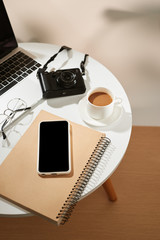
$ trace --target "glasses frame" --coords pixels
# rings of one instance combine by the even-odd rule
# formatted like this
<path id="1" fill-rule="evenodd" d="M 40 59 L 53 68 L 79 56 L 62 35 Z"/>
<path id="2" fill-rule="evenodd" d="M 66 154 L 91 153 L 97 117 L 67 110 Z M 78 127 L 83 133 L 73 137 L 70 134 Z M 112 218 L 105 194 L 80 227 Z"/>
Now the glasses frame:
<path id="1" fill-rule="evenodd" d="M 4 122 L 3 122 L 0 130 L 2 134 L 3 138 L 4 139 L 8 138 L 7 137 L 4 131 L 5 126 L 9 123 L 10 120 L 11 122 L 17 112 L 25 111 L 31 109 L 31 107 L 19 108 L 14 110 L 8 107 L 10 102 L 17 99 L 17 101 L 21 101 L 26 104 L 27 107 L 27 105 L 25 101 L 20 98 L 15 98 L 13 99 L 12 99 L 8 102 L 7 107 L 4 111 L 3 115 L 6 115 L 6 118 L 4 120 Z M 10 114 L 8 115 L 5 113 L 8 111 L 10 111 Z"/>

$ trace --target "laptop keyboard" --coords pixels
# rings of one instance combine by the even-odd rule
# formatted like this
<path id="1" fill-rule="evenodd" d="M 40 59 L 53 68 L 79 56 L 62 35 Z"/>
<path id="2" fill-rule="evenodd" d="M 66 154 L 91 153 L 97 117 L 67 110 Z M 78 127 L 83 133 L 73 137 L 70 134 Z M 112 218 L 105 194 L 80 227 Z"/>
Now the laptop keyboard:
<path id="1" fill-rule="evenodd" d="M 34 71 L 39 68 L 41 64 L 37 62 L 30 57 L 23 53 L 23 52 L 20 51 L 2 63 L 0 65 L 0 96 L 12 87 L 21 81 L 30 74 Z"/>

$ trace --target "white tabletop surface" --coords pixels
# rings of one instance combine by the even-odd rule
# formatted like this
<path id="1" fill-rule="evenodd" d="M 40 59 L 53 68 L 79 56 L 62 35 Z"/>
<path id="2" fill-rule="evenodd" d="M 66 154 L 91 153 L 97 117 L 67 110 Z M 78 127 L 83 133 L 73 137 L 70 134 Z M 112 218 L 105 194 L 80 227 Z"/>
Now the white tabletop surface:
<path id="1" fill-rule="evenodd" d="M 112 174 L 118 166 L 122 159 L 126 151 L 130 138 L 132 126 L 132 114 L 130 104 L 126 93 L 122 86 L 115 76 L 104 66 L 89 56 L 86 66 L 86 75 L 84 77 L 86 88 L 85 94 L 73 96 L 43 100 L 40 103 L 34 110 L 34 118 L 38 114 L 41 109 L 43 109 L 54 114 L 83 125 L 106 133 L 106 136 L 111 139 L 111 144 L 96 169 L 82 196 L 82 198 L 86 196 L 95 190 L 105 182 Z M 119 96 L 122 100 L 121 106 L 115 107 L 115 113 L 109 121 L 99 123 L 97 121 L 92 123 L 85 114 L 85 97 L 89 89 L 97 86 L 106 87 L 113 91 L 118 98 Z M 21 43 L 20 46 L 35 56 L 36 60 L 43 64 L 55 53 L 59 50 L 60 46 L 50 45 L 52 44 L 32 43 Z M 53 63 L 49 65 L 57 69 L 78 67 L 85 54 L 72 50 L 64 60 L 62 57 L 57 57 Z M 0 198 L 0 215 L 11 216 L 15 216 L 30 215 L 30 213 Z M 23 128 L 23 132 L 29 127 L 27 126 Z"/>

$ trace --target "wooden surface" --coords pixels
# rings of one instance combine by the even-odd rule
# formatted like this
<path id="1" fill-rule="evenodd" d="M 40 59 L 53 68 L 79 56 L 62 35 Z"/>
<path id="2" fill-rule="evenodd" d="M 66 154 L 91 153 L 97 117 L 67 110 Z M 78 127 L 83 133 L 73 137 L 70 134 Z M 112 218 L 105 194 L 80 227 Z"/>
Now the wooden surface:
<path id="1" fill-rule="evenodd" d="M 70 221 L 63 226 L 57 227 L 51 223 L 39 217 L 11 218 L 0 218 L 0 239 L 5 240 L 17 240 L 21 239 L 26 240 L 41 239 L 50 240 L 59 239 L 66 240 L 70 239 L 83 240 L 87 239 L 88 240 L 106 239 L 115 240 L 160 240 L 160 147 L 160 127 L 133 127 L 131 140 L 125 156 L 122 162 L 114 174 L 111 178 L 118 197 L 118 201 L 114 202 L 109 201 L 103 188 L 101 187 L 88 197 L 79 202 L 74 211 Z"/>

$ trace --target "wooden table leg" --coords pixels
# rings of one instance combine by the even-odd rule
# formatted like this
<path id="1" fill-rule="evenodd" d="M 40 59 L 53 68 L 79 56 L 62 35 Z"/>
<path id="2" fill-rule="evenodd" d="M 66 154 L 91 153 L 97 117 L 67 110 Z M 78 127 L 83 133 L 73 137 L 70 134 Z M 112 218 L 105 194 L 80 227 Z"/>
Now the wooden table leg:
<path id="1" fill-rule="evenodd" d="M 104 182 L 103 186 L 108 196 L 110 201 L 116 201 L 117 200 L 117 196 L 114 189 L 110 178 L 109 178 Z"/>

